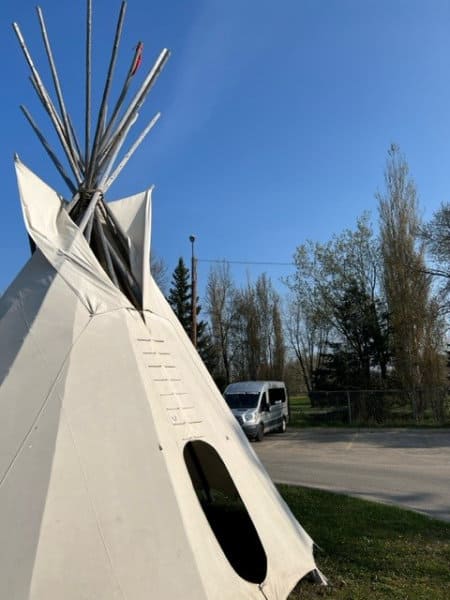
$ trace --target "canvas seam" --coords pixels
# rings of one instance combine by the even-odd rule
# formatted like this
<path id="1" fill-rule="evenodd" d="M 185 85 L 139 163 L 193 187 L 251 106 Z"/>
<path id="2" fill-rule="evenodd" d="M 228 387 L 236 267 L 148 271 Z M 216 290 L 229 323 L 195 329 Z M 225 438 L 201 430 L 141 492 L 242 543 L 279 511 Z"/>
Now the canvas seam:
<path id="1" fill-rule="evenodd" d="M 18 448 L 11 461 L 0 480 L 0 488 L 2 487 L 13 467 L 23 450 L 28 439 L 43 413 L 54 390 L 73 348 L 91 322 L 89 320 L 70 346 L 64 358 L 53 382 L 41 406 Z M 21 308 L 23 315 L 23 319 L 27 327 L 28 334 L 32 330 L 27 320 L 23 309 L 22 298 L 19 294 Z M 31 338 L 35 344 L 35 342 L 32 335 Z M 45 353 L 41 354 L 45 357 Z M 57 398 L 60 398 L 59 393 Z"/>
<path id="2" fill-rule="evenodd" d="M 258 586 L 261 593 L 265 600 L 269 600 L 268 596 L 265 593 L 263 589 L 264 584 L 259 584 L 259 586 Z"/>

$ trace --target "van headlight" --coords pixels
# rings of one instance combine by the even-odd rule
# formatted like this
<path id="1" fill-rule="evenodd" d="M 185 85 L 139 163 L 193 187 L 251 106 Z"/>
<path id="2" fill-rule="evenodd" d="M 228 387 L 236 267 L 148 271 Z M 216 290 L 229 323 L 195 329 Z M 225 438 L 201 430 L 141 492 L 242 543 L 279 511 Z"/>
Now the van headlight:
<path id="1" fill-rule="evenodd" d="M 243 417 L 243 421 L 247 423 L 250 423 L 255 421 L 256 417 L 256 411 L 254 411 L 250 412 L 244 413 Z"/>

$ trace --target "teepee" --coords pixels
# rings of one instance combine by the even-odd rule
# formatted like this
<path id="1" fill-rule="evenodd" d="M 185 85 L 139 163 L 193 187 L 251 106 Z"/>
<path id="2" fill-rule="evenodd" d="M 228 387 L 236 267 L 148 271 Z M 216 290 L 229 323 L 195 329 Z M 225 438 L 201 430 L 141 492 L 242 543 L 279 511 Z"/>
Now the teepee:
<path id="1" fill-rule="evenodd" d="M 25 114 L 72 194 L 66 201 L 16 158 L 16 169 L 25 225 L 35 251 L 0 301 L 0 598 L 7 600 L 191 600 L 284 599 L 299 579 L 316 569 L 312 541 L 292 515 L 268 477 L 186 335 L 149 272 L 151 190 L 114 202 L 104 201 L 107 190 L 158 118 L 153 118 L 128 151 L 121 155 L 121 149 L 146 97 L 170 53 L 164 49 L 127 106 L 123 105 L 142 59 L 142 43 L 137 46 L 125 82 L 109 115 L 107 110 L 125 11 L 122 3 L 96 126 L 91 140 L 91 1 L 88 0 L 86 47 L 86 122 L 83 151 L 67 111 L 42 11 L 37 11 L 55 89 L 56 103 L 42 81 L 18 25 L 13 25 L 31 72 L 32 83 L 55 128 L 69 166 L 68 172 L 26 108 Z"/>

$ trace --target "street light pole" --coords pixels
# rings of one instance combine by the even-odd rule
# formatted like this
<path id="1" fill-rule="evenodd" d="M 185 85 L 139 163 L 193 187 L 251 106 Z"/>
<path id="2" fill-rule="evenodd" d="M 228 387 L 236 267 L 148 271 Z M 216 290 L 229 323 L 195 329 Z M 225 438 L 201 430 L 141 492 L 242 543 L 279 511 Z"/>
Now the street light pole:
<path id="1" fill-rule="evenodd" d="M 195 256 L 194 245 L 196 239 L 194 235 L 190 235 L 189 239 L 191 243 L 191 251 L 192 249 L 191 258 L 191 312 L 191 339 L 193 344 L 196 349 L 197 347 L 197 260 Z"/>

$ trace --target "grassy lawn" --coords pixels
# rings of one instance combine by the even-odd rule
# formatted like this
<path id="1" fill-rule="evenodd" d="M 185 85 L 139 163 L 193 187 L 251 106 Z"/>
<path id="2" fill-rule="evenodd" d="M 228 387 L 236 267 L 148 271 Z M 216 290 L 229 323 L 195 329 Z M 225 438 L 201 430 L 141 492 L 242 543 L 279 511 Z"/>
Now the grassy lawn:
<path id="1" fill-rule="evenodd" d="M 450 403 L 448 411 L 449 417 L 446 423 L 436 423 L 431 417 L 418 424 L 414 421 L 410 412 L 405 412 L 405 408 L 390 409 L 390 417 L 385 418 L 382 423 L 371 422 L 362 424 L 356 421 L 349 424 L 346 418 L 347 413 L 345 407 L 335 412 L 331 409 L 312 408 L 309 399 L 307 395 L 290 396 L 290 421 L 289 425 L 292 427 L 312 427 L 316 426 L 323 427 L 353 427 L 357 428 L 362 427 L 413 427 L 423 428 L 450 427 Z"/>
<path id="2" fill-rule="evenodd" d="M 353 600 L 385 599 L 394 600 L 448 600 L 450 596 L 450 524 L 428 518 L 410 511 L 321 491 L 280 485 L 280 491 L 298 519 L 321 549 L 316 551 L 317 564 L 329 581 L 330 586 L 325 588 L 308 582 L 301 582 L 289 596 L 289 600 L 327 598 Z"/>
<path id="3" fill-rule="evenodd" d="M 289 400 L 291 413 L 290 416 L 290 426 L 299 427 L 305 426 L 309 425 L 309 421 L 308 416 L 311 409 L 309 400 L 308 396 L 304 395 L 300 396 L 291 396 Z"/>
<path id="4" fill-rule="evenodd" d="M 296 427 L 325 426 L 340 426 L 347 425 L 340 419 L 336 420 L 334 419 L 320 418 L 321 409 L 311 408 L 310 401 L 307 395 L 300 396 L 293 396 L 289 398 L 290 406 L 290 419 L 289 426 Z"/>

